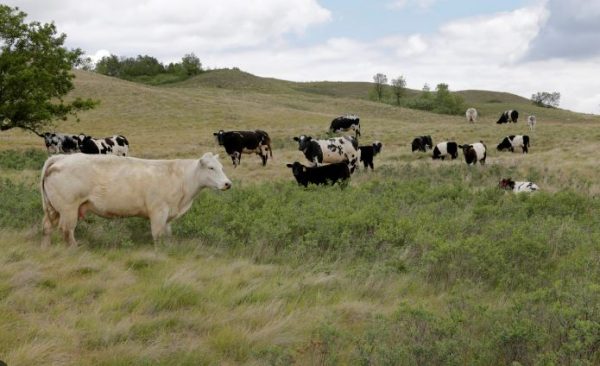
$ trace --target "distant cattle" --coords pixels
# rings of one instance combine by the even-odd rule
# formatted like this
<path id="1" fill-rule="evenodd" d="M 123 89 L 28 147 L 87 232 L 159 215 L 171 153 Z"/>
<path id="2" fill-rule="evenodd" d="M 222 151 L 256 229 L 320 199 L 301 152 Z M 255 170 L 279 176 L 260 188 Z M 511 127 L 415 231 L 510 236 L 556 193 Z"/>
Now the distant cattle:
<path id="1" fill-rule="evenodd" d="M 474 108 L 468 108 L 466 112 L 466 117 L 468 122 L 472 123 L 476 122 L 476 121 L 478 117 L 478 113 L 476 109 Z"/>
<path id="2" fill-rule="evenodd" d="M 330 125 L 329 129 L 330 133 L 336 133 L 343 132 L 351 130 L 355 131 L 355 136 L 357 137 L 361 135 L 360 130 L 360 118 L 356 115 L 347 115 L 343 116 L 340 116 L 333 119 Z"/>
<path id="3" fill-rule="evenodd" d="M 502 113 L 498 121 L 497 120 L 497 124 L 509 123 L 510 122 L 517 123 L 519 115 L 518 111 L 514 110 L 507 110 Z"/>
<path id="4" fill-rule="evenodd" d="M 351 173 L 347 164 L 343 162 L 339 163 L 335 163 L 314 167 L 307 167 L 298 162 L 294 162 L 293 164 L 287 164 L 287 167 L 291 168 L 297 183 L 306 187 L 309 184 L 334 184 L 339 181 L 344 181 L 350 178 Z"/>
<path id="5" fill-rule="evenodd" d="M 527 122 L 530 129 L 530 130 L 534 131 L 537 120 L 536 122 L 536 116 L 532 115 L 531 114 L 528 118 Z"/>
<path id="6" fill-rule="evenodd" d="M 123 135 L 115 135 L 110 137 L 100 138 L 94 138 L 91 136 L 80 134 L 78 137 L 80 151 L 85 154 L 100 154 L 105 155 L 128 156 L 129 150 L 129 142 Z"/>
<path id="7" fill-rule="evenodd" d="M 480 142 L 471 144 L 459 145 L 458 147 L 462 149 L 465 159 L 466 163 L 469 165 L 476 165 L 478 161 L 482 166 L 485 162 L 487 154 L 486 151 L 486 145 L 481 140 Z"/>
<path id="8" fill-rule="evenodd" d="M 373 161 L 375 156 L 381 151 L 382 147 L 382 142 L 376 141 L 371 145 L 359 146 L 360 154 L 360 161 L 362 161 L 366 170 L 369 166 L 373 171 L 374 165 Z"/>
<path id="9" fill-rule="evenodd" d="M 307 160 L 311 162 L 315 167 L 323 164 L 330 163 L 346 162 L 352 174 L 353 173 L 360 158 L 360 152 L 356 138 L 347 136 L 334 138 L 315 140 L 310 136 L 303 135 L 293 138 L 299 145 L 299 150 L 303 152 Z"/>
<path id="10" fill-rule="evenodd" d="M 433 147 L 432 139 L 430 135 L 425 135 L 423 136 L 419 136 L 414 139 L 413 140 L 411 144 L 412 148 L 412 152 L 417 151 L 419 151 L 426 152 L 427 148 L 432 149 Z"/>
<path id="11" fill-rule="evenodd" d="M 452 141 L 446 142 L 440 142 L 434 147 L 433 152 L 432 159 L 439 159 L 443 160 L 447 157 L 450 157 L 452 159 L 456 159 L 458 156 L 458 147 L 457 143 Z"/>
<path id="12" fill-rule="evenodd" d="M 51 233 L 57 225 L 61 231 L 66 242 L 72 246 L 78 245 L 73 234 L 79 218 L 83 218 L 87 211 L 106 218 L 136 216 L 150 218 L 152 236 L 155 240 L 164 234 L 169 234 L 171 221 L 181 216 L 191 207 L 193 200 L 202 188 L 207 187 L 224 190 L 231 188 L 231 182 L 224 173 L 217 156 L 207 152 L 200 159 L 150 160 L 126 157 L 77 154 L 53 156 L 46 160 L 41 173 L 41 191 L 44 214 L 42 247 L 50 244 Z"/>
<path id="13" fill-rule="evenodd" d="M 514 152 L 514 148 L 521 148 L 523 153 L 528 153 L 528 149 L 530 146 L 530 140 L 528 135 L 511 135 L 504 138 L 501 143 L 496 146 L 498 151 L 508 150 Z"/>
<path id="14" fill-rule="evenodd" d="M 538 191 L 539 187 L 535 183 L 522 181 L 514 181 L 510 178 L 502 179 L 499 184 L 499 187 L 506 190 L 510 190 L 516 193 L 523 192 L 531 192 Z"/>
<path id="15" fill-rule="evenodd" d="M 43 134 L 37 134 L 44 139 L 45 145 L 47 149 L 48 153 L 53 154 L 66 153 L 66 154 L 70 153 L 79 152 L 79 146 L 78 139 L 77 135 L 71 135 L 67 134 L 47 132 Z"/>
<path id="16" fill-rule="evenodd" d="M 219 145 L 224 147 L 228 155 L 231 157 L 234 167 L 237 167 L 240 163 L 242 153 L 250 154 L 254 153 L 260 156 L 262 161 L 262 165 L 265 166 L 269 156 L 273 159 L 271 144 L 271 140 L 267 132 L 261 130 L 249 131 L 228 131 L 220 130 L 213 134 L 216 138 Z"/>

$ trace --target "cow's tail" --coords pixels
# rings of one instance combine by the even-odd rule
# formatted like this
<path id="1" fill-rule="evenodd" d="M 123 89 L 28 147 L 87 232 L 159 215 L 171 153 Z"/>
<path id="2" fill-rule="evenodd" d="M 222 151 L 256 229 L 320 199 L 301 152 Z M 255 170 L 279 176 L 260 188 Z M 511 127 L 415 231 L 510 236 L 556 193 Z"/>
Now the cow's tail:
<path id="1" fill-rule="evenodd" d="M 59 212 L 54 208 L 48 196 L 46 191 L 45 184 L 47 177 L 53 172 L 59 169 L 54 165 L 56 162 L 64 157 L 64 155 L 54 155 L 47 159 L 42 169 L 41 174 L 41 179 L 40 188 L 42 199 L 42 203 L 43 209 L 46 215 L 53 221 Z"/>

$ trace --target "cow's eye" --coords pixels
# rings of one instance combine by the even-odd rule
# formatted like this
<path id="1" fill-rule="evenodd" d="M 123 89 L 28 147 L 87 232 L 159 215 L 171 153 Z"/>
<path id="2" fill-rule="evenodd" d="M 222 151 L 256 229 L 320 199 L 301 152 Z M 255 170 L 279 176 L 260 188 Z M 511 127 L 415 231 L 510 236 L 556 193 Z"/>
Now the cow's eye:
<path id="1" fill-rule="evenodd" d="M 215 170 L 214 167 L 209 167 L 210 170 Z"/>

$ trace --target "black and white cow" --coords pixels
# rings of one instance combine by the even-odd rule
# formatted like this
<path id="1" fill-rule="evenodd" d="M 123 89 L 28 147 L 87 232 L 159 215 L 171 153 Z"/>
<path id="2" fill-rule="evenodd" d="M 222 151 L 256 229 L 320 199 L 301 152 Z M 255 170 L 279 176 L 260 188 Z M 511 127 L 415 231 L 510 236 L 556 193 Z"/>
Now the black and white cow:
<path id="1" fill-rule="evenodd" d="M 248 131 L 228 131 L 220 130 L 213 134 L 216 138 L 220 146 L 224 146 L 227 153 L 231 157 L 234 167 L 237 167 L 240 163 L 242 154 L 245 153 L 250 154 L 254 153 L 260 156 L 262 161 L 262 165 L 265 166 L 269 156 L 273 159 L 271 144 L 271 140 L 267 132 L 262 130 Z"/>
<path id="2" fill-rule="evenodd" d="M 443 160 L 447 157 L 450 157 L 452 159 L 456 159 L 458 156 L 458 144 L 453 141 L 449 141 L 445 142 L 441 142 L 436 145 L 433 150 L 432 159 L 439 159 Z"/>
<path id="3" fill-rule="evenodd" d="M 359 146 L 360 154 L 360 161 L 362 161 L 366 170 L 369 166 L 373 171 L 374 167 L 373 160 L 376 155 L 381 152 L 382 146 L 382 142 L 376 141 L 371 145 Z"/>
<path id="4" fill-rule="evenodd" d="M 504 138 L 501 143 L 496 146 L 498 151 L 508 150 L 514 152 L 514 148 L 521 148 L 523 153 L 528 153 L 528 149 L 530 146 L 530 140 L 528 135 L 511 135 Z"/>
<path id="5" fill-rule="evenodd" d="M 82 153 L 89 154 L 106 154 L 120 156 L 128 156 L 129 148 L 129 142 L 123 135 L 114 135 L 110 137 L 100 138 L 94 138 L 88 135 L 81 134 L 78 136 L 79 144 L 79 148 Z"/>
<path id="6" fill-rule="evenodd" d="M 310 136 L 303 135 L 293 138 L 299 145 L 299 150 L 303 152 L 306 158 L 315 166 L 317 166 L 328 163 L 332 163 L 345 162 L 348 166 L 351 173 L 355 170 L 360 158 L 360 150 L 356 138 L 347 136 L 327 139 L 315 140 Z"/>
<path id="7" fill-rule="evenodd" d="M 357 137 L 361 135 L 360 130 L 360 118 L 356 115 L 346 115 L 344 116 L 340 116 L 333 119 L 330 125 L 329 129 L 330 133 L 336 133 L 343 132 L 351 130 L 355 130 L 355 136 Z"/>
<path id="8" fill-rule="evenodd" d="M 505 110 L 501 115 L 498 121 L 497 120 L 497 124 L 509 123 L 510 122 L 517 123 L 519 115 L 518 111 L 516 110 Z"/>
<path id="9" fill-rule="evenodd" d="M 486 151 L 486 145 L 481 140 L 480 142 L 471 144 L 459 145 L 458 147 L 462 149 L 465 159 L 466 163 L 469 165 L 476 165 L 479 161 L 482 166 L 485 162 L 487 154 Z"/>
<path id="10" fill-rule="evenodd" d="M 422 136 L 419 136 L 414 139 L 411 144 L 412 146 L 412 152 L 417 151 L 419 151 L 426 152 L 427 148 L 432 149 L 433 147 L 432 139 L 430 135 L 426 135 Z"/>
<path id="11" fill-rule="evenodd" d="M 78 136 L 66 134 L 46 132 L 42 135 L 38 134 L 40 137 L 44 138 L 45 143 L 48 153 L 52 154 L 65 153 L 70 153 L 79 152 Z"/>
<path id="12" fill-rule="evenodd" d="M 516 193 L 523 192 L 531 192 L 538 191 L 539 187 L 535 183 L 522 181 L 514 181 L 510 178 L 502 179 L 499 183 L 499 187 L 506 190 L 510 190 Z"/>
<path id="13" fill-rule="evenodd" d="M 344 162 L 325 165 L 314 167 L 307 167 L 298 162 L 294 162 L 293 164 L 287 164 L 287 167 L 291 168 L 297 183 L 306 187 L 309 184 L 334 184 L 339 181 L 342 182 L 350 178 L 351 174 L 348 165 Z"/>

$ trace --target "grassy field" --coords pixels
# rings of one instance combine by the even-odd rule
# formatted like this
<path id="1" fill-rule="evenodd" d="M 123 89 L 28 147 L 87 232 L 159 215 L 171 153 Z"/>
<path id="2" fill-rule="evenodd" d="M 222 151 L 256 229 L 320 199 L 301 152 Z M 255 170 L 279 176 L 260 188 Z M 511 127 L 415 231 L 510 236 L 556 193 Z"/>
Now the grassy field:
<path id="1" fill-rule="evenodd" d="M 122 133 L 130 140 L 132 156 L 152 158 L 198 157 L 206 151 L 221 152 L 226 174 L 234 181 L 234 189 L 226 192 L 204 191 L 190 211 L 173 225 L 174 237 L 154 248 L 147 220 L 85 218 L 75 231 L 81 247 L 68 250 L 56 234 L 51 249 L 40 250 L 41 203 L 37 186 L 45 155 L 42 140 L 28 132 L 12 131 L 0 133 L 0 359 L 11 365 L 63 364 L 68 365 L 339 365 L 595 365 L 600 363 L 600 175 L 596 161 L 600 138 L 600 117 L 532 106 L 526 99 L 505 93 L 481 91 L 460 92 L 467 104 L 480 110 L 481 119 L 473 126 L 462 117 L 438 115 L 368 101 L 369 83 L 298 83 L 260 78 L 234 70 L 220 70 L 177 84 L 154 87 L 77 71 L 75 96 L 87 96 L 102 100 L 97 109 L 81 114 L 81 122 L 61 122 L 55 130 L 101 136 Z M 360 114 L 364 144 L 379 140 L 385 145 L 373 172 L 359 171 L 345 190 L 338 187 L 298 187 L 285 163 L 304 160 L 292 137 L 301 134 L 324 136 L 332 117 L 349 112 Z M 220 129 L 264 129 L 272 136 L 275 159 L 262 168 L 259 157 L 245 155 L 236 170 L 211 134 Z M 431 161 L 430 154 L 410 153 L 410 143 L 414 135 L 431 134 L 434 142 L 450 139 L 463 143 L 483 140 L 490 149 L 486 166 L 468 167 L 462 161 Z M 532 144 L 529 155 L 496 152 L 495 147 L 505 135 L 528 132 Z M 535 181 L 543 191 L 532 196 L 510 194 L 496 188 L 501 177 Z M 501 110 L 519 109 L 522 119 L 517 125 L 501 126 L 494 124 Z M 537 130 L 530 133 L 524 122 L 529 112 L 538 116 Z"/>

